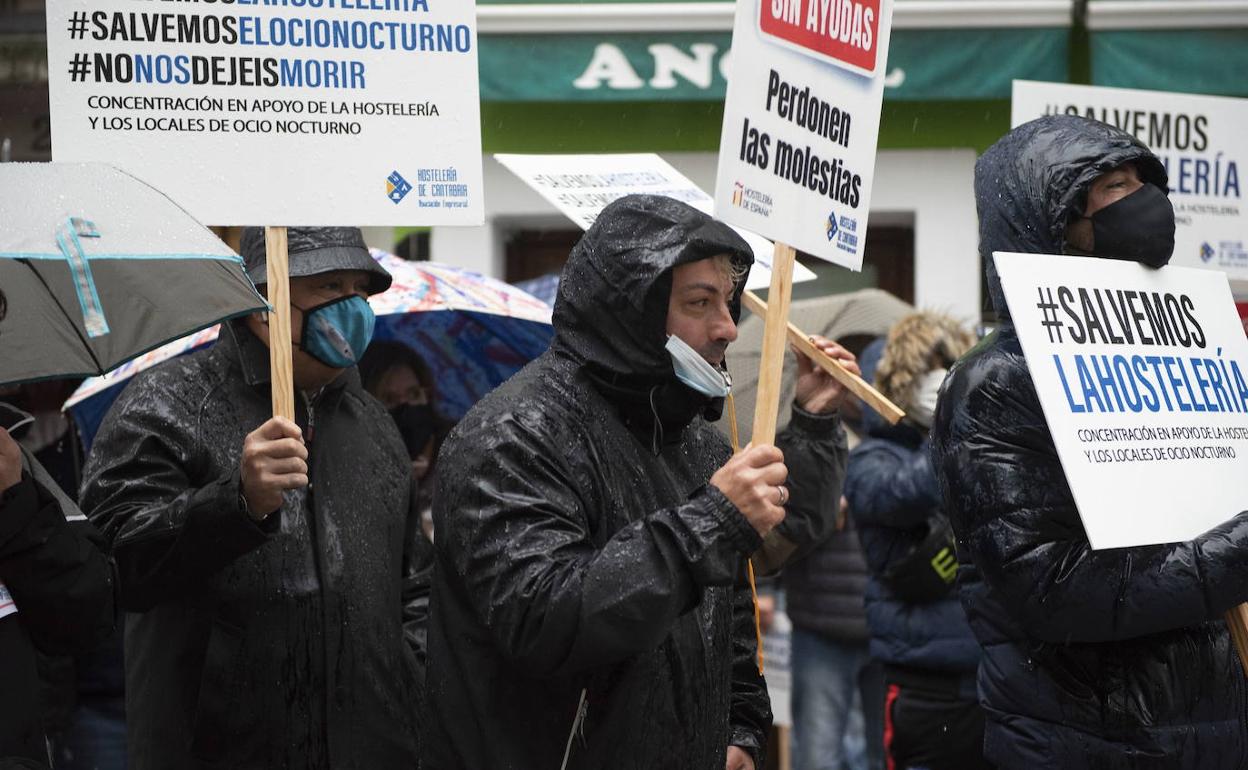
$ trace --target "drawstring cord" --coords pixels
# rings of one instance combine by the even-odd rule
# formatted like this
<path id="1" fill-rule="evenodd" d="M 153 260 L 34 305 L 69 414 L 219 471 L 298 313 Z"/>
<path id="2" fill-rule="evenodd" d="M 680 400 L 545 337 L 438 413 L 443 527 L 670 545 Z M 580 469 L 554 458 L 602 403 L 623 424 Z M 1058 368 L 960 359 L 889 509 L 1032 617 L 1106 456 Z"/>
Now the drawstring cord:
<path id="1" fill-rule="evenodd" d="M 649 393 L 649 401 L 654 419 L 652 431 L 652 453 L 657 457 L 660 453 L 665 437 L 661 419 L 658 412 L 655 398 L 659 385 L 652 387 Z"/>
<path id="2" fill-rule="evenodd" d="M 764 657 L 763 636 L 761 628 L 761 614 L 752 559 L 747 559 L 747 567 L 753 605 L 757 647 L 757 664 L 760 677 L 764 672 Z M 734 398 L 730 392 L 726 397 L 726 405 L 728 413 L 732 448 L 734 455 L 740 451 L 740 446 Z"/>

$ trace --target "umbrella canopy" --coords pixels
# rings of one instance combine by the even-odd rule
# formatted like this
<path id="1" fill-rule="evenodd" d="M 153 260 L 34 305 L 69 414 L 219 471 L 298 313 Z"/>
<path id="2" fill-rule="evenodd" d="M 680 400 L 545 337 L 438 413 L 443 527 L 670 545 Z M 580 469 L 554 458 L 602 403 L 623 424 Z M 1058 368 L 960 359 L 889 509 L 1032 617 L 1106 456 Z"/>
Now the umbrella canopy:
<path id="1" fill-rule="evenodd" d="M 476 401 L 545 350 L 553 336 L 550 307 L 510 285 L 468 270 L 429 262 L 410 262 L 374 249 L 372 254 L 394 277 L 391 288 L 368 299 L 378 318 L 375 340 L 397 340 L 414 349 L 427 364 L 436 381 L 439 415 L 453 421 L 459 419 Z M 87 380 L 64 405 L 77 422 L 85 445 L 89 446 L 104 414 L 129 379 L 137 373 L 176 356 L 214 343 L 219 329 L 214 327 L 167 344 L 104 375 Z"/>
<path id="2" fill-rule="evenodd" d="M 0 384 L 56 377 L 99 375 L 171 339 L 267 306 L 243 273 L 241 258 L 164 194 L 127 174 L 104 164 L 0 163 L 0 287 L 8 306 L 0 328 Z"/>
<path id="3" fill-rule="evenodd" d="M 391 289 L 370 299 L 379 320 L 375 338 L 399 340 L 417 352 L 432 372 L 438 397 L 437 410 L 442 417 L 457 422 L 474 403 L 548 348 L 553 335 L 550 306 L 511 285 L 466 269 L 426 262 L 411 262 L 374 250 L 374 257 L 395 277 Z"/>
<path id="4" fill-rule="evenodd" d="M 551 272 L 535 278 L 517 283 L 518 287 L 547 304 L 553 308 L 556 300 L 561 276 L 560 272 Z"/>
<path id="5" fill-rule="evenodd" d="M 915 308 L 880 288 L 863 290 L 795 301 L 791 304 L 789 320 L 806 333 L 819 335 L 835 340 L 852 335 L 880 336 L 886 334 L 893 324 Z M 751 314 L 743 319 L 739 327 L 737 340 L 728 348 L 727 365 L 733 380 L 733 390 L 739 433 L 743 444 L 750 439 L 756 399 L 764 324 L 763 319 Z M 777 428 L 781 429 L 789 422 L 795 387 L 796 361 L 791 352 L 786 352 L 778 423 Z M 717 425 L 727 436 L 729 431 L 727 412 Z"/>

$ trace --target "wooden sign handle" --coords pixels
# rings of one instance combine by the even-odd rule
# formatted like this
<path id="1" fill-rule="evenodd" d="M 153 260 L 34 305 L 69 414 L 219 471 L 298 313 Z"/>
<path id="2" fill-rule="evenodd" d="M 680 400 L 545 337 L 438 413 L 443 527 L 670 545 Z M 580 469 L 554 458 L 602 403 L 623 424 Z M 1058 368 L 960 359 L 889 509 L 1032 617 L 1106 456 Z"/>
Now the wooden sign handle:
<path id="1" fill-rule="evenodd" d="M 865 402 L 891 424 L 899 422 L 906 413 L 859 376 L 847 370 L 838 362 L 825 354 L 811 342 L 809 336 L 789 321 L 787 327 L 788 338 L 799 350 Z M 753 313 L 766 319 L 769 311 L 768 304 L 751 292 L 745 292 L 742 297 L 742 304 Z"/>
<path id="2" fill-rule="evenodd" d="M 288 265 L 287 227 L 265 227 L 267 283 L 267 297 L 272 310 L 269 314 L 269 338 L 273 414 L 294 421 L 294 391 L 292 365 L 291 314 Z"/>
<path id="3" fill-rule="evenodd" d="M 1233 642 L 1243 670 L 1248 675 L 1248 604 L 1241 604 L 1226 612 L 1225 618 L 1228 625 Z"/>
<path id="4" fill-rule="evenodd" d="M 776 241 L 774 251 L 768 305 L 763 316 L 765 323 L 753 427 L 751 441 L 757 445 L 774 443 L 779 409 L 788 314 L 791 297 L 793 267 L 795 259 L 795 250 L 790 246 Z"/>

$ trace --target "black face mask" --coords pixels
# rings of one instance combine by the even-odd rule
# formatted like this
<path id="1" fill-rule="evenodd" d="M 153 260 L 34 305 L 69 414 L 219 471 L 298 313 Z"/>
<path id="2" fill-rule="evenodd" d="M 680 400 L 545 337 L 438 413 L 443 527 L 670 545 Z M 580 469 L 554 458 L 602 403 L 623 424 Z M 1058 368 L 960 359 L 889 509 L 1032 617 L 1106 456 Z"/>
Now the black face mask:
<path id="1" fill-rule="evenodd" d="M 430 404 L 417 404 L 405 403 L 391 410 L 390 413 L 403 439 L 410 458 L 414 459 L 419 456 L 434 435 L 434 414 Z"/>
<path id="2" fill-rule="evenodd" d="M 1154 184 L 1145 183 L 1140 189 L 1094 213 L 1090 218 L 1093 226 L 1093 245 L 1091 251 L 1093 255 L 1106 258 L 1134 261 L 1156 268 L 1164 267 L 1170 260 L 1174 247 L 1175 220 L 1173 206 L 1166 193 Z"/>

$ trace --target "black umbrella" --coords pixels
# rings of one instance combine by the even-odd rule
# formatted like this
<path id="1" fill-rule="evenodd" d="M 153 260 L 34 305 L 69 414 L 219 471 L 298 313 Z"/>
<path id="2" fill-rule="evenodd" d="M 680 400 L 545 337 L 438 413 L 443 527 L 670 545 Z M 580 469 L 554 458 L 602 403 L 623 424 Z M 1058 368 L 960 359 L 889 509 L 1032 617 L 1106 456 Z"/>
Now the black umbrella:
<path id="1" fill-rule="evenodd" d="M 0 165 L 0 289 L 8 309 L 0 323 L 0 384 L 45 378 L 98 375 L 161 344 L 229 318 L 267 308 L 244 272 L 241 258 L 167 196 L 124 172 L 103 164 L 11 163 Z"/>

